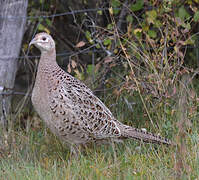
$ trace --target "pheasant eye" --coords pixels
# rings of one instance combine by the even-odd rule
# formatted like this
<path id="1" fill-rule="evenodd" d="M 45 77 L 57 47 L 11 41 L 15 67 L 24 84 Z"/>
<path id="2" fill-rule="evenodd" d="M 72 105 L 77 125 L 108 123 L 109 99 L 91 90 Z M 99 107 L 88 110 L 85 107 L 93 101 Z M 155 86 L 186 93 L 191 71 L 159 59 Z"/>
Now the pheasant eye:
<path id="1" fill-rule="evenodd" d="M 42 40 L 45 41 L 46 39 L 46 37 L 42 37 Z"/>

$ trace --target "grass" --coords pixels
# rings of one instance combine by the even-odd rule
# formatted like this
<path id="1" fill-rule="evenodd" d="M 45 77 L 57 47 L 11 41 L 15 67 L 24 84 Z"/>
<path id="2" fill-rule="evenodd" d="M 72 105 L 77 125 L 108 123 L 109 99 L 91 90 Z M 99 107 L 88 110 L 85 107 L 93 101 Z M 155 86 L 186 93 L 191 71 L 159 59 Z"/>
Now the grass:
<path id="1" fill-rule="evenodd" d="M 2 136 L 1 140 L 0 157 L 1 155 L 0 168 L 0 179 L 5 180 L 21 180 L 25 179 L 38 180 L 50 179 L 54 180 L 71 179 L 123 179 L 127 180 L 134 179 L 176 179 L 180 170 L 182 179 L 195 179 L 199 178 L 199 148 L 197 131 L 191 136 L 186 139 L 186 154 L 184 167 L 180 167 L 178 156 L 178 152 L 176 147 L 169 147 L 162 145 L 158 145 L 142 144 L 142 143 L 129 140 L 122 144 L 116 144 L 113 146 L 103 146 L 88 148 L 84 154 L 80 154 L 79 158 L 75 158 L 70 155 L 69 149 L 59 142 L 59 140 L 53 135 L 41 124 L 34 127 L 34 124 L 31 124 L 30 128 L 20 129 L 10 128 L 7 133 L 1 131 Z"/>
<path id="2" fill-rule="evenodd" d="M 120 121 L 130 124 L 137 124 L 141 127 L 147 128 L 150 131 L 158 133 L 171 139 L 178 145 L 174 147 L 169 147 L 162 145 L 145 144 L 129 140 L 121 144 L 116 144 L 108 146 L 96 146 L 87 148 L 85 152 L 80 154 L 78 158 L 71 156 L 69 149 L 64 145 L 52 134 L 45 127 L 41 120 L 34 114 L 19 115 L 16 125 L 9 124 L 8 131 L 0 130 L 0 180 L 7 180 L 57 180 L 77 179 L 94 180 L 119 179 L 123 180 L 140 179 L 199 179 L 199 147 L 198 106 L 197 95 L 190 96 L 191 89 L 188 87 L 178 87 L 178 93 L 174 98 L 153 102 L 153 98 L 146 100 L 151 117 L 155 124 L 160 124 L 156 127 L 153 127 L 148 119 L 141 103 L 139 103 L 139 96 L 134 93 L 134 96 L 124 96 L 128 99 L 130 106 L 133 101 L 131 110 L 128 109 L 122 97 L 112 101 L 117 101 L 118 106 L 111 107 L 111 110 Z M 106 100 L 111 104 L 111 99 Z M 135 99 L 130 98 L 135 97 Z"/>
<path id="3" fill-rule="evenodd" d="M 146 117 L 142 116 L 135 122 L 141 127 L 146 127 L 150 131 L 155 132 L 159 131 L 162 135 L 170 138 L 178 145 L 174 147 L 168 147 L 164 145 L 144 144 L 143 143 L 129 140 L 120 144 L 95 146 L 88 148 L 76 158 L 70 154 L 69 148 L 61 143 L 43 124 L 36 114 L 26 113 L 20 117 L 20 113 L 16 125 L 9 124 L 8 131 L 0 130 L 0 180 L 7 180 L 55 180 L 80 179 L 91 180 L 122 179 L 120 180 L 143 179 L 199 179 L 199 135 L 197 105 L 187 95 L 182 93 L 179 97 L 177 103 L 169 107 L 167 102 L 161 106 L 156 111 L 151 113 L 152 120 L 158 119 L 159 124 L 158 129 L 150 126 L 150 121 L 146 122 Z M 123 122 L 128 119 L 127 123 L 131 124 L 132 112 L 129 112 L 123 103 L 123 99 L 118 101 L 119 105 L 115 107 L 115 115 Z M 140 112 L 141 106 L 135 106 L 134 111 L 135 118 Z"/>

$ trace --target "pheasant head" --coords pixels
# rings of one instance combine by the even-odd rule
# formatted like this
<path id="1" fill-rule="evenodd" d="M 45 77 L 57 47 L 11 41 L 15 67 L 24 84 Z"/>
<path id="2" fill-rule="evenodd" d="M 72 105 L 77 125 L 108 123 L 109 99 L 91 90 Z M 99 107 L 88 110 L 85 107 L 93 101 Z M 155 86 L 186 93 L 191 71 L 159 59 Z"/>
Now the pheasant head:
<path id="1" fill-rule="evenodd" d="M 39 49 L 40 49 L 41 52 L 49 52 L 55 49 L 55 43 L 51 36 L 49 34 L 42 32 L 43 33 L 38 33 L 32 40 L 29 45 L 30 47 L 33 44 L 34 45 Z"/>

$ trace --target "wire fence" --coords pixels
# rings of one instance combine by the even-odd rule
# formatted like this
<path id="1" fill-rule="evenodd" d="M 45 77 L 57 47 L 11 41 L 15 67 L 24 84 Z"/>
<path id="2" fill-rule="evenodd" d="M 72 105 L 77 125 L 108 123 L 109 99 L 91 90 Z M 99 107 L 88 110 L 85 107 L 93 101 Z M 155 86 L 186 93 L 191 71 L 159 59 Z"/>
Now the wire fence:
<path id="1" fill-rule="evenodd" d="M 25 19 L 30 20 L 42 19 L 59 17 L 63 16 L 79 14 L 93 12 L 105 11 L 109 11 L 111 9 L 109 8 L 95 8 L 91 9 L 88 9 L 72 10 L 68 12 L 60 13 L 49 15 L 31 16 L 26 16 L 28 17 L 22 16 L 0 16 L 0 20 L 3 19 L 13 20 L 25 18 Z M 86 48 L 82 50 L 78 50 L 77 52 L 70 52 L 64 51 L 61 53 L 57 53 L 57 57 L 64 57 L 73 56 L 81 54 L 92 53 L 98 53 L 105 52 L 104 50 L 96 49 L 96 45 L 93 45 L 93 46 Z M 17 92 L 13 90 L 14 89 L 8 91 L 5 87 L 1 87 L 0 85 L 0 95 L 4 96 L 17 95 L 27 95 L 27 93 L 23 92 Z M 19 59 L 27 59 L 40 58 L 40 55 L 23 55 L 25 56 L 14 57 L 12 58 Z M 199 47 L 195 46 L 185 46 L 187 47 L 182 47 L 185 48 L 192 49 L 199 48 Z M 112 8 L 115 10 L 121 10 L 121 8 Z M 168 50 L 173 49 L 173 47 L 168 47 Z M 36 29 L 35 33 L 37 31 L 37 27 Z M 0 61 L 2 58 L 1 56 Z M 148 8 L 151 9 L 151 8 L 152 7 Z M 7 58 L 8 59 L 11 57 Z M 150 50 L 149 48 L 148 50 Z"/>
<path id="2" fill-rule="evenodd" d="M 38 20 L 49 18 L 59 17 L 61 16 L 72 15 L 84 13 L 95 12 L 103 11 L 107 11 L 111 8 L 95 8 L 91 9 L 88 9 L 72 10 L 69 12 L 60 13 L 49 15 L 31 16 L 0 16 L 0 20 L 2 19 L 13 20 L 20 19 L 24 18 L 28 20 L 33 20 L 40 19 Z M 92 53 L 99 53 L 104 52 L 104 50 L 96 49 L 95 46 L 97 45 L 93 45 L 89 47 L 82 50 L 78 50 L 77 52 L 68 52 L 64 51 L 61 53 L 57 53 L 57 57 L 73 56 L 81 54 Z M 5 87 L 0 86 L 0 96 L 1 94 L 4 98 L 5 97 L 13 95 L 26 95 L 30 96 L 31 95 L 26 93 L 28 92 L 20 92 L 16 91 L 13 89 L 9 89 Z M 4 59 L 19 59 L 19 60 L 23 59 L 27 59 L 40 58 L 40 55 L 23 55 L 25 56 L 14 57 L 10 57 L 2 58 L 1 56 L 0 60 Z M 113 8 L 118 10 L 122 8 L 120 8 Z M 37 27 L 36 29 L 35 33 L 37 31 Z M 101 90 L 96 90 L 99 91 Z M 38 28 L 38 25 L 37 26 Z"/>
<path id="3" fill-rule="evenodd" d="M 109 8 L 90 8 L 90 9 L 72 10 L 68 12 L 60 13 L 49 15 L 31 16 L 0 16 L 0 19 L 4 19 L 13 20 L 25 18 L 28 20 L 31 19 L 40 19 L 51 18 L 63 16 L 69 15 L 73 15 L 78 14 L 92 12 L 107 11 L 111 9 Z M 91 52 L 103 52 L 103 50 L 99 50 L 93 49 L 91 51 L 89 47 L 88 49 L 75 52 L 66 52 L 67 50 L 64 51 L 60 53 L 57 53 L 57 57 L 68 56 L 74 56 L 80 54 L 85 54 Z M 13 58 L 17 59 L 21 59 L 30 58 L 28 59 L 39 58 L 40 56 L 41 55 L 36 55 L 34 56 L 30 55 L 26 55 L 25 56 L 13 57 Z M 188 49 L 192 49 L 199 48 L 199 47 L 195 46 L 185 46 L 187 47 L 182 47 L 182 49 L 184 48 Z M 121 8 L 112 8 L 115 10 L 121 10 Z M 167 50 L 173 49 L 173 47 L 168 47 Z M 153 8 L 151 7 L 147 8 L 150 10 Z M 153 50 L 151 49 L 146 49 L 149 50 Z M 11 58 L 9 57 L 10 58 L 5 58 L 7 59 Z M 2 57 L 1 58 L 2 60 Z"/>
<path id="4" fill-rule="evenodd" d="M 81 54 L 93 53 L 97 53 L 104 52 L 103 50 L 98 50 L 94 49 L 92 50 L 85 50 L 74 52 L 59 53 L 56 54 L 57 57 L 74 56 Z M 20 56 L 16 59 L 23 59 L 28 58 L 29 59 L 40 58 L 40 55 L 37 55 L 33 56 Z"/>
<path id="5" fill-rule="evenodd" d="M 16 19 L 20 19 L 24 18 L 28 20 L 29 19 L 40 19 L 51 18 L 63 16 L 70 15 L 78 14 L 83 13 L 94 12 L 101 11 L 105 11 L 111 9 L 109 8 L 94 8 L 92 9 L 87 9 L 77 10 L 73 10 L 69 12 L 60 13 L 51 15 L 31 16 L 16 16 L 18 17 L 14 16 L 0 16 L 0 19 L 11 19 L 15 20 Z M 119 10 L 122 8 L 112 8 L 115 10 Z"/>
<path id="6" fill-rule="evenodd" d="M 90 9 L 86 9 L 76 10 L 72 10 L 69 12 L 60 13 L 49 15 L 31 16 L 0 16 L 0 19 L 4 19 L 13 20 L 20 19 L 24 18 L 28 20 L 31 19 L 40 19 L 51 18 L 63 16 L 69 15 L 73 15 L 78 14 L 92 12 L 106 11 L 110 9 L 111 8 L 94 8 Z M 94 46 L 81 50 L 80 50 L 76 52 L 67 52 L 67 50 L 62 51 L 64 52 L 58 53 L 57 52 L 57 57 L 70 56 L 74 56 L 80 54 L 86 54 L 91 52 L 95 53 L 100 52 L 102 52 L 102 50 L 98 50 L 93 48 Z M 4 59 L 8 60 L 13 58 L 16 59 L 28 59 L 39 58 L 40 56 L 41 55 L 36 55 L 34 56 L 30 55 L 26 55 L 24 56 L 14 57 L 2 58 L 1 56 L 0 60 Z M 122 9 L 120 8 L 114 8 L 112 9 L 118 10 Z M 92 47 L 93 49 L 91 50 Z"/>
<path id="7" fill-rule="evenodd" d="M 19 19 L 25 19 L 31 21 L 37 21 L 37 25 L 34 31 L 33 36 L 35 36 L 42 19 L 50 18 L 54 18 L 58 17 L 67 16 L 69 15 L 75 17 L 76 14 L 83 14 L 87 15 L 87 13 L 95 12 L 98 13 L 102 13 L 99 11 L 109 11 L 113 9 L 116 10 L 122 10 L 123 6 L 122 8 L 97 8 L 89 9 L 71 10 L 70 12 L 66 12 L 49 15 L 28 16 L 27 17 L 23 16 L 0 16 L 0 22 L 2 19 L 6 19 L 9 21 L 15 21 Z M 31 88 L 27 88 L 27 91 L 17 91 L 13 88 L 9 88 L 1 86 L 0 87 L 0 95 L 2 100 L 0 103 L 2 111 L 3 117 L 5 120 L 7 116 L 6 107 L 6 99 L 10 96 L 16 95 L 19 96 L 23 96 L 23 104 L 19 104 L 20 108 L 16 108 L 20 111 L 17 112 L 17 115 L 22 109 L 25 105 L 25 100 L 27 103 L 27 98 L 31 96 Z M 78 50 L 78 48 L 75 48 L 75 52 L 68 52 L 68 50 L 64 50 L 63 52 L 59 53 L 56 54 L 57 57 L 67 57 L 78 56 L 76 55 L 91 53 L 92 55 L 92 64 L 95 64 L 94 60 L 96 52 L 97 53 L 104 53 L 108 56 L 113 55 L 112 52 L 110 52 L 103 47 L 102 45 L 100 49 L 96 48 L 98 47 L 96 46 L 100 44 L 96 40 L 95 44 L 93 44 L 89 47 L 83 48 L 85 49 Z M 18 57 L 5 57 L 9 60 L 10 59 L 19 59 L 17 60 L 29 59 L 40 58 L 40 55 L 28 55 L 29 53 L 29 49 L 28 47 L 27 55 L 23 55 Z M 93 91 L 94 93 L 99 92 L 105 92 L 113 89 L 116 88 L 123 87 L 121 86 L 127 82 L 123 81 L 121 83 L 116 85 L 109 88 L 104 87 Z M 199 48 L 199 47 L 195 46 L 187 46 L 181 48 L 192 49 Z M 174 48 L 175 47 L 169 47 L 166 49 L 170 50 Z M 129 106 L 129 102 L 128 101 L 124 99 L 127 105 Z M 150 7 L 149 8 L 144 10 L 150 10 L 154 8 Z M 3 58 L 4 61 L 5 59 L 6 58 L 0 57 L 0 62 Z M 155 50 L 151 48 L 152 49 L 145 49 L 148 50 Z M 136 17 L 136 19 L 141 19 L 137 17 Z M 145 12 L 140 12 L 143 13 Z"/>

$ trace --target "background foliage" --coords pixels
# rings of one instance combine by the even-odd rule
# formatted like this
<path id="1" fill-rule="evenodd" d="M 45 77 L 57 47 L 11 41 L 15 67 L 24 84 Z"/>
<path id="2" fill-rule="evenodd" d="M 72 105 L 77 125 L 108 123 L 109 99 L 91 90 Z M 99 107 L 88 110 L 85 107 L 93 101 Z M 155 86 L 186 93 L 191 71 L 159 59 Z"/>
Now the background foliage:
<path id="1" fill-rule="evenodd" d="M 180 1 L 176 0 L 170 1 L 146 1 L 142 0 L 132 1 L 121 1 L 117 0 L 107 1 L 98 1 L 92 0 L 75 3 L 71 1 L 51 1 L 47 2 L 39 1 L 30 1 L 28 13 L 29 16 L 40 16 L 40 18 L 29 18 L 27 29 L 25 36 L 23 52 L 26 52 L 28 45 L 27 39 L 31 40 L 34 33 L 41 31 L 45 31 L 51 34 L 55 38 L 57 47 L 57 53 L 70 53 L 70 55 L 58 56 L 58 61 L 62 68 L 87 83 L 97 95 L 104 99 L 104 101 L 111 109 L 115 114 L 119 114 L 121 121 L 138 124 L 142 122 L 150 129 L 152 121 L 158 124 L 157 119 L 168 132 L 171 122 L 165 117 L 161 117 L 168 115 L 169 117 L 175 113 L 175 104 L 179 94 L 179 83 L 185 75 L 189 85 L 197 86 L 198 49 L 199 15 L 198 1 Z M 193 104 L 189 111 L 190 115 L 195 113 L 197 101 L 195 89 L 191 89 L 192 96 L 190 97 Z M 71 15 L 67 15 L 43 18 L 41 17 L 59 14 L 65 12 L 72 12 Z M 75 13 L 75 10 L 82 9 L 98 9 L 91 12 Z M 106 10 L 100 10 L 99 8 L 106 8 Z M 84 50 L 90 50 L 87 54 Z M 35 54 L 32 48 L 31 53 Z M 119 113 L 124 111 L 128 113 Z M 28 71 L 26 67 L 24 71 Z"/>

